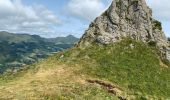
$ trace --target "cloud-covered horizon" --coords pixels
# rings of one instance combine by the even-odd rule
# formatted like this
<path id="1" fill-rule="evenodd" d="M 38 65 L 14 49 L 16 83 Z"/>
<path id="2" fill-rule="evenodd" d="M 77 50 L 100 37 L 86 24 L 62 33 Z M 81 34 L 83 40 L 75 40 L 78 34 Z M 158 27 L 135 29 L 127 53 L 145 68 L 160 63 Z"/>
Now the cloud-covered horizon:
<path id="1" fill-rule="evenodd" d="M 53 15 L 53 12 L 45 8 L 44 6 L 40 5 L 35 5 L 27 6 L 29 5 L 24 5 L 21 0 L 0 0 L 0 25 L 1 23 L 0 30 L 2 30 L 11 32 L 24 33 L 41 33 L 39 34 L 51 33 L 56 32 L 50 27 L 52 26 L 56 26 L 61 23 L 60 22 L 60 21 L 54 13 Z"/>
<path id="2" fill-rule="evenodd" d="M 98 16 L 102 13 L 108 8 L 112 1 L 113 0 L 83 0 L 85 1 L 79 0 L 69 0 L 55 1 L 56 3 L 56 9 L 50 9 L 51 6 L 50 3 L 48 5 L 49 0 L 44 0 L 43 4 L 38 2 L 41 2 L 37 0 L 38 1 L 31 0 L 26 2 L 30 2 L 30 4 L 25 4 L 25 0 L 0 0 L 0 31 L 7 31 L 17 33 L 25 33 L 36 34 L 45 37 L 50 37 L 65 36 L 70 34 L 75 35 L 78 37 L 82 37 L 81 36 L 90 23 L 92 21 Z M 153 14 L 154 18 L 155 18 L 162 22 L 163 26 L 163 28 L 167 36 L 170 36 L 170 30 L 169 28 L 170 24 L 168 23 L 170 20 L 170 14 L 169 12 L 170 8 L 169 4 L 169 0 L 146 0 L 149 6 L 149 7 L 153 9 Z"/>

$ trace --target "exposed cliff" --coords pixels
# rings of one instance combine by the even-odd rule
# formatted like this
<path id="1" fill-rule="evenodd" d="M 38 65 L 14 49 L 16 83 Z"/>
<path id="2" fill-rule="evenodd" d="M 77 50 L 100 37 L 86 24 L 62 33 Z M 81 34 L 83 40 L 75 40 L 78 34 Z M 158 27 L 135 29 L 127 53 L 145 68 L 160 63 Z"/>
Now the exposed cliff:
<path id="1" fill-rule="evenodd" d="M 85 32 L 85 33 L 79 42 L 78 46 L 82 47 L 86 47 L 90 45 L 91 43 L 95 42 L 103 44 L 108 44 L 120 41 L 124 38 L 129 38 L 137 40 L 140 40 L 146 43 L 155 43 L 155 44 L 159 50 L 162 59 L 165 59 L 170 61 L 169 44 L 168 45 L 166 37 L 162 29 L 162 27 L 160 22 L 156 20 L 152 17 L 152 11 L 147 5 L 145 1 L 146 0 L 114 0 L 111 5 L 102 15 L 98 17 L 91 23 L 89 27 Z"/>

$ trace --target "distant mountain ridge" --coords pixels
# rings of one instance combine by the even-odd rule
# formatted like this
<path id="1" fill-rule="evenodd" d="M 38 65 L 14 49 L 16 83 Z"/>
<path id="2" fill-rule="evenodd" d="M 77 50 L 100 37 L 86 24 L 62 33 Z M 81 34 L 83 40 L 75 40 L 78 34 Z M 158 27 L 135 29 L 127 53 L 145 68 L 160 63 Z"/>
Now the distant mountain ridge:
<path id="1" fill-rule="evenodd" d="M 69 44 L 73 44 L 79 40 L 80 39 L 72 35 L 69 35 L 65 37 L 48 38 L 44 38 L 38 35 L 34 35 L 24 34 L 11 33 L 4 31 L 0 31 L 0 41 L 8 41 L 12 43 L 13 41 L 13 43 L 24 42 L 28 42 L 26 41 L 32 42 L 43 41 L 48 42 L 52 42 L 60 44 L 60 43 Z"/>
<path id="2" fill-rule="evenodd" d="M 63 37 L 49 38 L 48 41 L 50 42 L 59 43 L 59 44 L 61 43 L 64 44 L 62 43 L 67 44 L 73 44 L 79 40 L 79 39 L 72 35 L 67 35 L 69 36 Z"/>
<path id="3" fill-rule="evenodd" d="M 48 38 L 43 38 L 37 35 L 19 34 L 15 34 L 3 31 L 4 32 L 0 32 L 0 53 L 1 51 L 0 58 L 0 73 L 1 73 L 8 69 L 13 70 L 18 69 L 23 66 L 25 65 L 34 63 L 44 58 L 49 57 L 47 56 L 55 52 L 61 51 L 68 48 L 72 47 L 79 39 L 71 35 L 70 35 L 66 37 Z"/>

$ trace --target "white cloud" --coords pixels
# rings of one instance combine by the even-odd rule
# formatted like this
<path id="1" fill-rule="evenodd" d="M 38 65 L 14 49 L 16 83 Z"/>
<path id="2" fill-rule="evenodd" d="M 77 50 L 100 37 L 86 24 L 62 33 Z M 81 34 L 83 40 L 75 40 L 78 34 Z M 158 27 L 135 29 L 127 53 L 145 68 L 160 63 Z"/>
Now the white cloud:
<path id="1" fill-rule="evenodd" d="M 61 27 L 63 28 L 56 26 L 61 23 L 60 22 L 60 21 L 53 12 L 41 5 L 24 5 L 21 1 L 23 0 L 0 0 L 0 30 L 2 30 L 19 33 L 17 32 L 28 33 L 33 33 L 38 34 L 45 37 L 61 35 L 62 34 L 59 34 L 58 30 L 62 31 L 64 35 L 65 33 L 63 32 L 68 32 L 69 29 L 67 27 L 75 26 L 76 27 L 83 27 L 82 22 L 88 22 L 88 23 L 93 20 L 103 12 L 110 6 L 112 0 L 67 0 L 67 3 L 65 7 L 65 11 L 68 15 L 67 16 L 60 14 L 60 16 L 65 22 L 64 26 Z M 145 0 L 147 1 L 149 6 L 153 9 L 153 16 L 157 19 L 163 22 L 167 22 L 170 21 L 170 14 L 169 12 L 170 8 L 169 4 L 169 0 Z M 75 33 L 80 33 L 80 30 L 75 30 L 77 28 L 72 27 Z M 68 20 L 70 20 L 70 16 L 72 21 L 69 25 L 66 25 Z M 75 23 L 79 25 L 74 25 L 73 21 L 77 21 L 81 23 Z M 165 25 L 169 26 L 169 24 L 165 24 L 163 23 L 164 27 Z M 85 32 L 84 31 L 83 28 L 81 33 Z M 83 25 L 86 27 L 89 26 L 85 23 L 87 25 Z M 56 4 L 57 7 L 60 4 Z M 166 28 L 165 30 L 170 30 Z M 81 19 L 82 20 L 77 20 L 77 19 Z M 56 11 L 58 10 L 57 8 Z"/>
<path id="2" fill-rule="evenodd" d="M 169 9 L 170 11 L 170 6 L 169 5 L 170 1 L 168 0 L 147 0 L 148 4 L 150 7 L 151 8 L 153 9 L 153 16 L 159 19 L 159 20 L 166 21 L 170 21 L 170 13 Z"/>
<path id="3" fill-rule="evenodd" d="M 106 0 L 108 1 L 102 0 L 82 0 L 84 1 L 80 0 L 69 0 L 69 1 L 66 8 L 67 12 L 71 15 L 75 17 L 82 18 L 80 19 L 90 20 L 90 21 L 94 19 L 96 17 L 100 15 L 110 4 L 112 0 Z M 170 21 L 170 13 L 169 13 L 170 11 L 169 0 L 146 0 L 148 4 L 153 10 L 153 15 L 154 17 L 163 21 Z"/>
<path id="4" fill-rule="evenodd" d="M 94 18 L 98 16 L 103 12 L 104 12 L 105 9 L 106 11 L 107 6 L 101 1 L 103 0 L 82 0 L 84 1 L 80 0 L 70 0 L 67 5 L 66 9 L 69 14 L 75 17 L 76 17 L 86 20 L 90 21 L 94 19 Z"/>
<path id="5" fill-rule="evenodd" d="M 52 26 L 56 26 L 61 23 L 60 22 L 56 16 L 53 12 L 47 9 L 41 5 L 33 5 L 29 6 L 25 5 L 20 1 L 22 0 L 0 0 L 0 30 L 2 30 L 11 32 L 34 33 L 39 33 L 41 36 L 41 33 L 44 34 L 46 33 L 47 35 L 52 32 L 54 34 L 55 32 Z"/>
<path id="6" fill-rule="evenodd" d="M 170 11 L 169 0 L 146 0 L 149 6 L 153 11 L 153 17 L 162 22 L 163 29 L 167 36 L 170 37 L 170 27 L 169 29 L 170 26 L 170 22 L 169 24 L 170 20 L 170 13 L 169 9 Z"/>
<path id="7" fill-rule="evenodd" d="M 72 17 L 80 18 L 82 22 L 83 21 L 89 22 L 91 21 L 98 16 L 105 10 L 108 8 L 113 0 L 83 0 L 69 0 L 69 1 L 66 8 L 67 14 L 68 12 L 71 16 Z M 168 23 L 170 20 L 170 11 L 169 0 L 146 0 L 149 6 L 153 11 L 153 17 L 157 19 L 162 22 L 163 28 L 168 36 L 170 36 L 170 29 L 168 28 L 166 28 L 170 26 L 170 23 Z"/>

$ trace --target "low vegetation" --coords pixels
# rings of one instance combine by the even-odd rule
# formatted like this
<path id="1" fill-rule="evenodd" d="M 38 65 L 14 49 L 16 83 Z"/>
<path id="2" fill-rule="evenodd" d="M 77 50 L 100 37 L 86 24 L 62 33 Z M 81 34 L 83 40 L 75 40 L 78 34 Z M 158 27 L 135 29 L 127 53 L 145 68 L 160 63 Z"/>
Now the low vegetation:
<path id="1" fill-rule="evenodd" d="M 66 52 L 65 56 L 66 56 L 63 60 L 63 62 L 68 62 L 68 64 L 73 63 L 73 65 L 76 64 L 81 65 L 83 69 L 80 73 L 84 73 L 100 79 L 109 81 L 122 87 L 125 92 L 126 90 L 127 95 L 135 95 L 135 97 L 139 98 L 149 98 L 158 99 L 169 98 L 170 88 L 170 84 L 169 80 L 170 76 L 170 70 L 169 68 L 165 68 L 166 65 L 160 65 L 160 61 L 156 51 L 157 51 L 155 47 L 153 46 L 149 46 L 139 41 L 137 42 L 131 40 L 127 40 L 116 44 L 104 46 L 92 45 L 94 46 L 87 48 L 89 49 L 81 50 L 74 49 L 71 51 Z"/>
<path id="2" fill-rule="evenodd" d="M 162 30 L 162 26 L 161 22 L 160 22 L 156 20 L 153 21 L 154 27 L 153 25 L 153 30 L 157 29 Z"/>
<path id="3" fill-rule="evenodd" d="M 27 99 L 56 100 L 68 100 L 72 99 L 77 100 L 120 100 L 124 99 L 129 100 L 165 100 L 170 98 L 170 84 L 169 80 L 170 76 L 170 69 L 161 63 L 157 54 L 154 46 L 151 47 L 139 41 L 125 40 L 118 43 L 104 46 L 102 45 L 95 44 L 90 47 L 85 49 L 77 48 L 73 48 L 69 50 L 54 55 L 43 61 L 38 63 L 31 66 L 26 69 L 14 74 L 7 73 L 1 76 L 0 87 L 0 99 L 18 99 L 20 100 Z"/>

